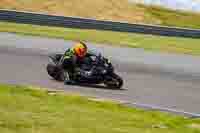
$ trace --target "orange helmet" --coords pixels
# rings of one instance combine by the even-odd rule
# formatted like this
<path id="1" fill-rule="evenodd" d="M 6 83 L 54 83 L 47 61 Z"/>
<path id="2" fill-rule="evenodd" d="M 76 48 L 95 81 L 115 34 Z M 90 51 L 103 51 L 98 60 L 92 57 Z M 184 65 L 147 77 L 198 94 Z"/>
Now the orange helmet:
<path id="1" fill-rule="evenodd" d="M 74 50 L 76 55 L 81 58 L 85 56 L 87 52 L 87 47 L 85 43 L 81 42 L 80 42 L 76 44 L 75 43 Z"/>

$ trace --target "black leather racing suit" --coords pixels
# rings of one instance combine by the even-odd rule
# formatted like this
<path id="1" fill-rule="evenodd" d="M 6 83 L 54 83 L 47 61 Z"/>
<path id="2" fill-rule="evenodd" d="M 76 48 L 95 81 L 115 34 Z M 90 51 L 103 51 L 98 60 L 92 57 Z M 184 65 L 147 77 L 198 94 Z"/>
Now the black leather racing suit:
<path id="1" fill-rule="evenodd" d="M 81 65 L 84 63 L 87 63 L 87 60 L 84 60 L 87 58 L 79 58 L 76 56 L 74 51 L 72 47 L 71 49 L 66 50 L 66 53 L 65 51 L 64 56 L 62 62 L 62 66 L 67 73 L 64 74 L 66 74 L 65 77 L 66 77 L 65 80 L 66 83 L 69 82 L 73 81 L 74 77 L 73 77 L 76 72 L 77 75 L 77 73 L 81 75 L 79 76 L 86 77 L 92 76 L 93 72 L 92 70 L 87 70 L 81 69 Z M 85 57 L 88 57 L 92 55 L 93 54 L 88 52 Z"/>

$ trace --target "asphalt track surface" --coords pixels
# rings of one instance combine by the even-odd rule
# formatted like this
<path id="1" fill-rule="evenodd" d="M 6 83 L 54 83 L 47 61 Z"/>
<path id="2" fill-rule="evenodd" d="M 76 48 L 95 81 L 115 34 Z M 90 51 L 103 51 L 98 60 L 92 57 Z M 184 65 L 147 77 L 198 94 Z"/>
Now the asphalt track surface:
<path id="1" fill-rule="evenodd" d="M 116 70 L 123 78 L 125 82 L 124 86 L 122 90 L 113 90 L 99 86 L 66 86 L 61 82 L 57 82 L 51 79 L 47 74 L 46 69 L 46 65 L 48 62 L 48 54 L 55 53 L 62 53 L 67 48 L 71 46 L 73 42 L 60 39 L 55 39 L 27 36 L 17 35 L 9 33 L 0 33 L 0 82 L 5 83 L 31 85 L 52 88 L 69 92 L 73 92 L 80 93 L 84 95 L 93 96 L 97 97 L 122 101 L 134 104 L 134 103 L 162 108 L 178 110 L 193 113 L 200 114 L 200 60 L 199 62 L 200 57 L 195 57 L 186 55 L 162 54 L 146 52 L 141 49 L 123 48 L 106 46 L 96 44 L 96 45 L 89 44 L 90 49 L 103 53 L 106 57 L 110 58 L 116 68 Z"/>

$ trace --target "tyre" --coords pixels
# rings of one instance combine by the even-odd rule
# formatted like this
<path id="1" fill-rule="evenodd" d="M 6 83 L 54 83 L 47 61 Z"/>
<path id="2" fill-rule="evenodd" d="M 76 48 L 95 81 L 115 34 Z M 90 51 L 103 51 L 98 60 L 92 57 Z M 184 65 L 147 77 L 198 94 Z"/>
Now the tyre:
<path id="1" fill-rule="evenodd" d="M 121 89 L 123 85 L 123 81 L 121 77 L 118 75 L 114 73 L 111 75 L 110 74 L 106 81 L 104 81 L 104 83 L 108 88 L 115 89 Z"/>
<path id="2" fill-rule="evenodd" d="M 55 66 L 57 65 L 49 63 L 47 66 L 47 68 L 46 68 L 49 75 L 53 78 L 58 81 L 64 81 L 64 75 L 63 70 L 58 68 L 58 67 Z"/>

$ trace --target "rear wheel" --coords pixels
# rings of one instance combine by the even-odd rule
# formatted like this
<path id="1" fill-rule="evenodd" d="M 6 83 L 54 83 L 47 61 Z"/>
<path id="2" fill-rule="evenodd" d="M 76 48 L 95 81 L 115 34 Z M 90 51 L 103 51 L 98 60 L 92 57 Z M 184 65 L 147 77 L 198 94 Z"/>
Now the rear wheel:
<path id="1" fill-rule="evenodd" d="M 47 71 L 49 75 L 53 78 L 58 81 L 64 81 L 64 74 L 62 69 L 59 69 L 58 66 L 57 68 L 55 64 L 49 63 L 47 66 Z"/>
<path id="2" fill-rule="evenodd" d="M 121 89 L 122 85 L 123 87 L 123 82 L 122 78 L 118 75 L 114 73 L 108 77 L 106 81 L 104 81 L 104 84 L 108 87 L 114 89 Z"/>

